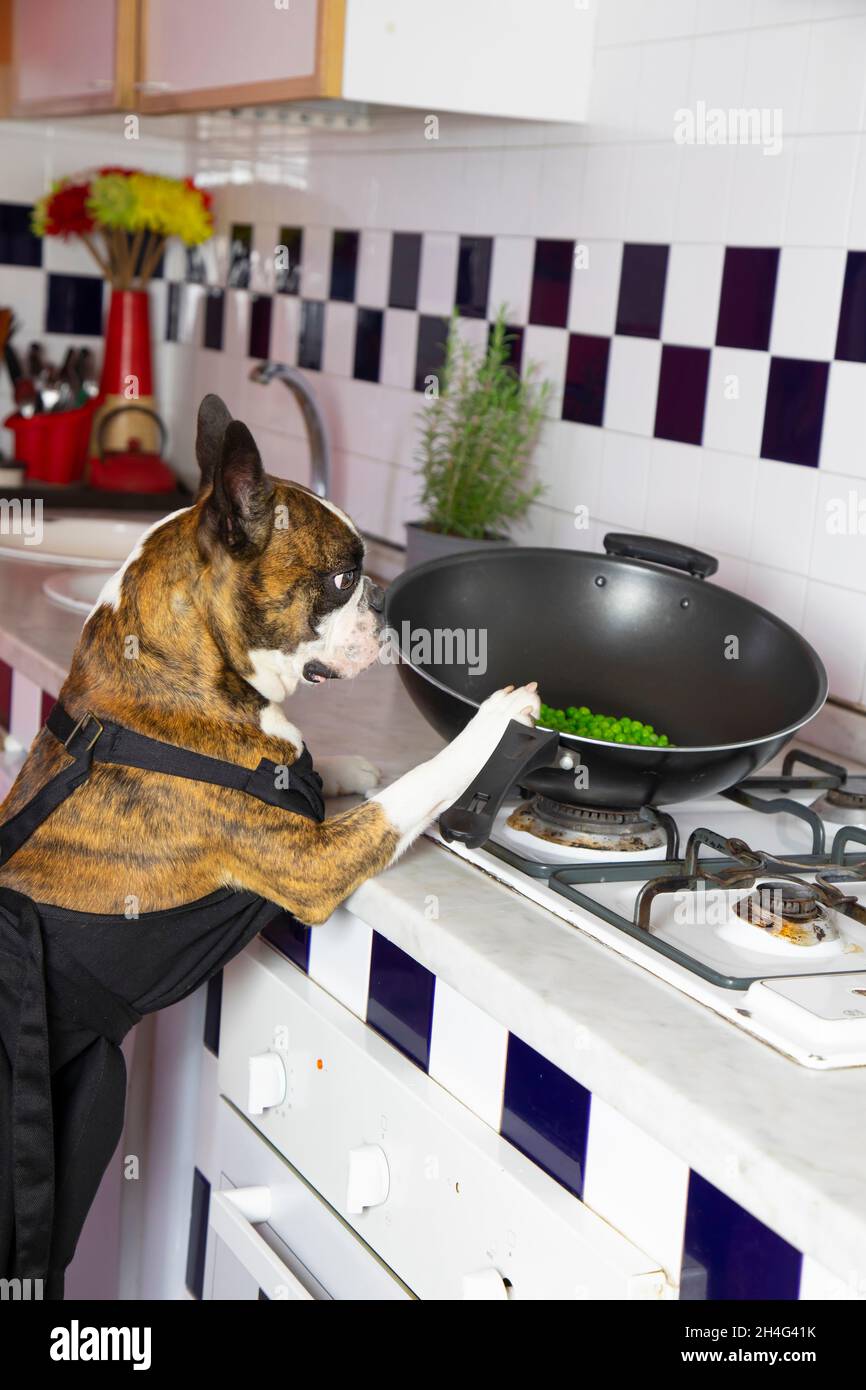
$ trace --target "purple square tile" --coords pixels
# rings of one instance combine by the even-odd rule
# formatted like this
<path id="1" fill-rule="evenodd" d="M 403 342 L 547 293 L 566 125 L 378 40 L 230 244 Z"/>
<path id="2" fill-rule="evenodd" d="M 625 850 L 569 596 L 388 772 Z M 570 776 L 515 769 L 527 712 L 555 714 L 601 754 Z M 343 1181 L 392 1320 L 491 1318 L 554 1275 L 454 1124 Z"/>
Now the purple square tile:
<path id="1" fill-rule="evenodd" d="M 531 324 L 556 327 L 565 327 L 567 323 L 571 280 L 574 256 L 574 241 L 540 239 L 536 241 L 529 318 Z"/>
<path id="2" fill-rule="evenodd" d="M 275 916 L 262 930 L 261 935 L 279 951 L 303 971 L 308 972 L 311 927 L 303 924 L 289 912 L 285 911 Z"/>
<path id="3" fill-rule="evenodd" d="M 837 359 L 859 362 L 866 362 L 866 251 L 848 251 L 835 355 Z"/>
<path id="4" fill-rule="evenodd" d="M 562 419 L 598 426 L 602 424 L 610 343 L 609 338 L 582 334 L 570 334 L 562 410 Z"/>
<path id="5" fill-rule="evenodd" d="M 248 356 L 253 358 L 268 359 L 270 355 L 272 300 L 268 295 L 254 295 L 251 301 L 248 352 Z"/>
<path id="6" fill-rule="evenodd" d="M 663 310 L 669 247 L 663 244 L 625 244 L 623 251 L 616 325 L 616 334 L 654 338 L 659 338 Z"/>
<path id="7" fill-rule="evenodd" d="M 461 237 L 459 244 L 456 292 L 456 305 L 461 315 L 467 317 L 486 318 L 487 310 L 493 241 L 492 237 Z"/>
<path id="8" fill-rule="evenodd" d="M 684 1243 L 683 1279 L 680 1294 L 681 1301 L 708 1300 L 794 1300 L 798 1298 L 802 1259 L 801 1253 L 760 1221 L 696 1173 L 690 1172 Z"/>
<path id="9" fill-rule="evenodd" d="M 727 247 L 725 255 L 716 334 L 716 345 L 766 351 L 769 345 L 779 256 L 777 248 L 755 248 Z"/>
<path id="10" fill-rule="evenodd" d="M 762 457 L 814 467 L 818 464 L 829 367 L 829 363 L 785 358 L 771 358 L 761 450 Z"/>
<path id="11" fill-rule="evenodd" d="M 694 444 L 701 444 L 702 436 L 710 359 L 710 350 L 701 348 L 663 344 L 654 431 L 654 436 Z"/>
<path id="12" fill-rule="evenodd" d="M 367 1015 L 367 1023 L 385 1037 L 425 1071 L 428 1067 L 435 984 L 435 976 L 406 953 L 374 930 L 372 944 Z"/>
<path id="13" fill-rule="evenodd" d="M 514 1035 L 509 1034 L 501 1130 L 502 1135 L 578 1197 L 582 1197 L 591 1097 L 588 1090 Z"/>

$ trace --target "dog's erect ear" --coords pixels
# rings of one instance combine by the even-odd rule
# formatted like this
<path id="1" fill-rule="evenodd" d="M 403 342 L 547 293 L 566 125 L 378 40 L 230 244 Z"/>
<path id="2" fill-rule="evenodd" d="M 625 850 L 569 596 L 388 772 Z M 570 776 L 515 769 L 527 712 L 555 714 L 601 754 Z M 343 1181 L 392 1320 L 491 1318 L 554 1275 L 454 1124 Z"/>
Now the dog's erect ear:
<path id="1" fill-rule="evenodd" d="M 196 446 L 196 455 L 201 474 L 199 492 L 211 484 L 217 466 L 221 459 L 224 435 L 232 419 L 231 415 L 224 403 L 219 397 L 213 394 L 208 394 L 203 398 L 198 411 Z"/>
<path id="2" fill-rule="evenodd" d="M 241 556 L 261 552 L 268 540 L 274 525 L 273 486 L 265 473 L 257 447 L 246 425 L 236 420 L 230 420 L 224 431 L 221 453 L 213 478 L 213 489 L 203 508 L 200 530 L 200 539 L 204 552 L 210 554 L 214 540 L 218 541 L 233 554 Z"/>

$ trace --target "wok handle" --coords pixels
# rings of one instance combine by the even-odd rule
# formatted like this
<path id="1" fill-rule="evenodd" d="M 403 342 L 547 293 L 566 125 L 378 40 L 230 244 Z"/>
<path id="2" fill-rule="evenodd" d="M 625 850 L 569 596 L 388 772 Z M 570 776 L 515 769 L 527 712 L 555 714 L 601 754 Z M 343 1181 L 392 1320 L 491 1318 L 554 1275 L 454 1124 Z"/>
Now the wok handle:
<path id="1" fill-rule="evenodd" d="M 610 555 L 644 560 L 682 570 L 699 579 L 706 579 L 718 570 L 718 561 L 715 557 L 682 544 L 655 537 L 615 533 L 608 533 L 603 540 L 605 551 Z"/>
<path id="2" fill-rule="evenodd" d="M 447 842 L 457 841 L 469 848 L 479 848 L 490 838 L 495 818 L 508 791 L 521 776 L 548 763 L 558 747 L 560 737 L 555 732 L 528 727 L 512 719 L 492 755 L 459 799 L 439 817 L 439 830 Z"/>

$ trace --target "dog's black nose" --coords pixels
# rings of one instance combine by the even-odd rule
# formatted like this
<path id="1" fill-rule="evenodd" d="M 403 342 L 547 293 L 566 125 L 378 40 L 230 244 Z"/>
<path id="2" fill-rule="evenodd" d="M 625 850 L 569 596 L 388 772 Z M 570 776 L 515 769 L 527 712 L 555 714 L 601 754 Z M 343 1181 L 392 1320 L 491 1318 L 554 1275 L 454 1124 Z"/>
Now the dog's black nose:
<path id="1" fill-rule="evenodd" d="M 370 581 L 368 591 L 368 604 L 375 612 L 380 613 L 384 612 L 385 598 L 385 592 L 381 587 Z"/>

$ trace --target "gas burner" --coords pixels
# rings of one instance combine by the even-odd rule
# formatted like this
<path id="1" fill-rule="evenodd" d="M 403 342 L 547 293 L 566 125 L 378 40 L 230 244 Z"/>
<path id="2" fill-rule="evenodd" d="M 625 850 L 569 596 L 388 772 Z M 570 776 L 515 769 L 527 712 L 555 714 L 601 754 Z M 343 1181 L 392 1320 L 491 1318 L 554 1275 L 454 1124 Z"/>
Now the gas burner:
<path id="1" fill-rule="evenodd" d="M 599 851 L 613 855 L 653 850 L 666 845 L 666 831 L 651 814 L 636 810 L 621 810 L 569 805 L 540 795 L 517 807 L 508 818 L 506 824 L 509 829 L 544 841 L 561 849 Z"/>
<path id="2" fill-rule="evenodd" d="M 739 918 L 782 944 L 794 947 L 816 947 L 825 943 L 838 942 L 839 934 L 829 911 L 820 901 L 817 891 L 807 883 L 768 880 L 756 884 L 752 891 L 735 904 L 734 910 Z"/>
<path id="3" fill-rule="evenodd" d="M 823 820 L 832 823 L 861 826 L 866 825 L 866 790 L 855 789 L 850 783 L 846 783 L 837 788 L 826 791 L 824 795 L 812 805 L 811 809 Z"/>

